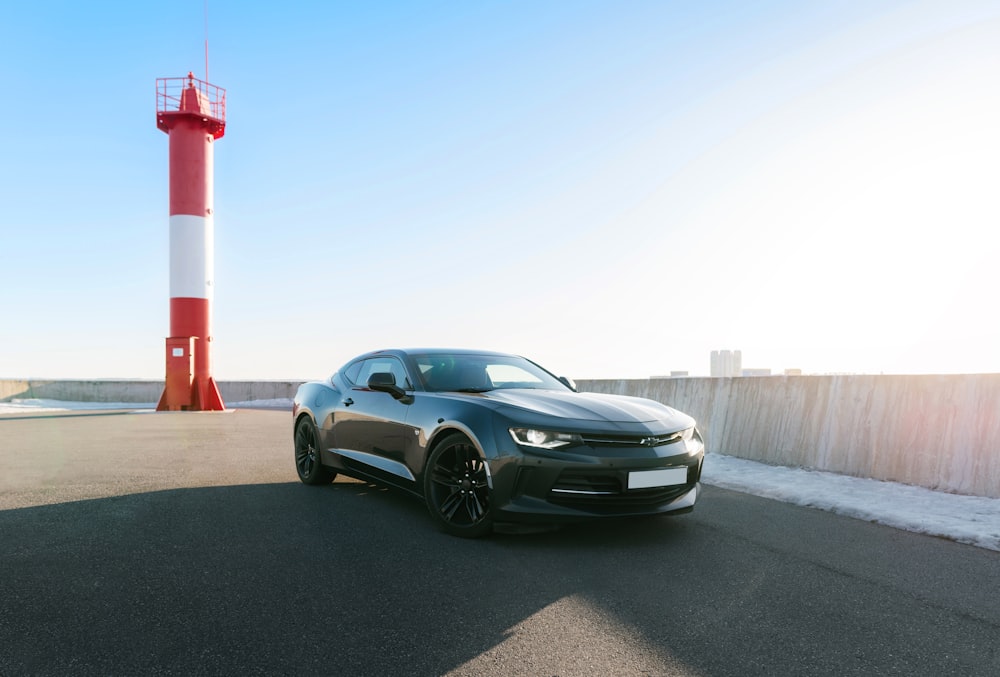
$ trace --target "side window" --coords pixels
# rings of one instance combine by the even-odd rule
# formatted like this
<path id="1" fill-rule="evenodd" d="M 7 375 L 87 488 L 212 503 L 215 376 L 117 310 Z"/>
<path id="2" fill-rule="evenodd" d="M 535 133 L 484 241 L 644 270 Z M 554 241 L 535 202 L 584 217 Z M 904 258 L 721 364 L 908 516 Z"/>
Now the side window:
<path id="1" fill-rule="evenodd" d="M 377 358 L 370 358 L 359 363 L 360 369 L 357 375 L 356 379 L 351 379 L 354 384 L 363 387 L 367 384 L 369 377 L 374 373 L 392 373 L 395 379 L 395 384 L 404 389 L 413 389 L 406 375 L 405 369 L 400 361 L 391 357 L 379 357 Z"/>

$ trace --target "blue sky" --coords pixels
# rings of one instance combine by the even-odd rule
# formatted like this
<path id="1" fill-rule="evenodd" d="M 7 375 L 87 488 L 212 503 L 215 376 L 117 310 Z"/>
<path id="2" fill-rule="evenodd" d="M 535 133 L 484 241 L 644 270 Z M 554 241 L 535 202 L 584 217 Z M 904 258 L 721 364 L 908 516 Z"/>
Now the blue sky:
<path id="1" fill-rule="evenodd" d="M 641 377 L 678 370 L 707 375 L 711 349 L 741 349 L 744 366 L 824 372 L 1000 372 L 1000 314 L 994 311 L 1000 280 L 1000 3 L 957 0 L 945 2 L 634 2 L 208 3 L 209 81 L 228 90 L 227 131 L 215 150 L 215 238 L 214 373 L 220 379 L 310 378 L 327 374 L 353 355 L 375 347 L 432 345 L 491 348 L 526 354 L 557 372 L 579 378 Z M 167 137 L 155 128 L 155 78 L 204 74 L 205 2 L 181 0 L 169 6 L 130 2 L 37 2 L 4 7 L 0 36 L 6 104 L 0 108 L 0 271 L 0 378 L 161 378 L 169 315 Z"/>

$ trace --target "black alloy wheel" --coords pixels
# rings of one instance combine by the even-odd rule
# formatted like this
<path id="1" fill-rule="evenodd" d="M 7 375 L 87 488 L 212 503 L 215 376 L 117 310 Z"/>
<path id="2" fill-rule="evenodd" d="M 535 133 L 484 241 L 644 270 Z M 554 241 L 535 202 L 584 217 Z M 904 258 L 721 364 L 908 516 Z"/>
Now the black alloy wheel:
<path id="1" fill-rule="evenodd" d="M 424 494 L 429 511 L 443 529 L 453 535 L 469 538 L 480 537 L 492 532 L 491 498 L 486 465 L 475 446 L 463 434 L 452 434 L 436 445 L 430 456 L 424 475 Z"/>
<path id="2" fill-rule="evenodd" d="M 318 435 L 314 423 L 308 418 L 303 418 L 296 427 L 295 436 L 295 463 L 299 478 L 305 484 L 314 485 L 329 484 L 334 478 L 336 473 L 323 466 L 320 460 L 320 455 L 318 443 Z"/>

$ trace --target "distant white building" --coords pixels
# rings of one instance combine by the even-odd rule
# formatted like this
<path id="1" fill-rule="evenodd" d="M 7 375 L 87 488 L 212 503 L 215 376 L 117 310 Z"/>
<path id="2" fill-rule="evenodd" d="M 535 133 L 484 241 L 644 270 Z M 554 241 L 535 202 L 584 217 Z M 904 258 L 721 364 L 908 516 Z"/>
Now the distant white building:
<path id="1" fill-rule="evenodd" d="M 771 368 L 747 368 L 742 370 L 742 376 L 747 377 L 771 376 Z"/>
<path id="2" fill-rule="evenodd" d="M 742 375 L 742 362 L 741 351 L 737 350 L 717 350 L 711 352 L 711 364 L 710 373 L 711 377 L 733 377 Z"/>

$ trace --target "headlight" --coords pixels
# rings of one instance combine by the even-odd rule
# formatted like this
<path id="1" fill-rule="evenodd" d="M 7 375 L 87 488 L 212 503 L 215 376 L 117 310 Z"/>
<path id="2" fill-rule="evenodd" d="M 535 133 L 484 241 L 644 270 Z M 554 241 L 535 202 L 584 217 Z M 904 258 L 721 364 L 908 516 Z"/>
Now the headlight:
<path id="1" fill-rule="evenodd" d="M 692 427 L 683 431 L 682 436 L 685 446 L 688 455 L 693 456 L 704 450 L 704 444 L 702 439 L 696 428 Z"/>
<path id="2" fill-rule="evenodd" d="M 553 449 L 582 444 L 582 438 L 579 434 L 564 433 L 522 428 L 511 428 L 509 431 L 514 441 L 520 445 L 548 449 Z"/>

